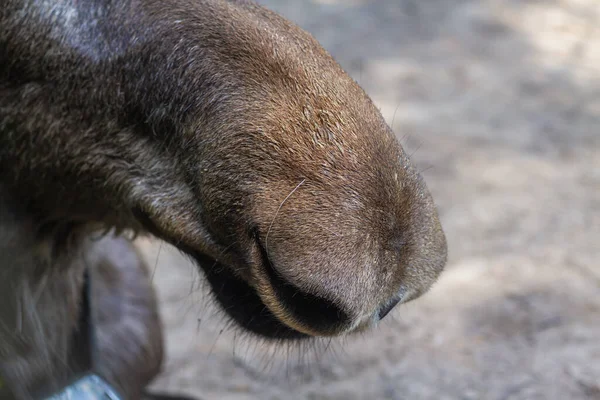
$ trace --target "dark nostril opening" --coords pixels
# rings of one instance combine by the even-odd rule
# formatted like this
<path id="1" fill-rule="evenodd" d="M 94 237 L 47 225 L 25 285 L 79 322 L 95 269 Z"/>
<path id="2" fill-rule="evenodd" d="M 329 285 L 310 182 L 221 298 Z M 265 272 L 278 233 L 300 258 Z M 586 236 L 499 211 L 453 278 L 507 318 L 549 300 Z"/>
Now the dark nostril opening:
<path id="1" fill-rule="evenodd" d="M 296 320 L 305 325 L 326 333 L 336 331 L 350 324 L 350 316 L 339 307 L 331 301 L 322 297 L 301 290 L 291 283 L 286 281 L 276 270 L 270 261 L 266 250 L 258 238 L 257 241 L 263 262 L 263 266 L 278 299 L 281 304 L 285 307 L 287 312 Z"/>
<path id="2" fill-rule="evenodd" d="M 393 308 L 398 304 L 402 297 L 398 296 L 393 299 L 381 308 L 379 312 L 379 319 L 381 320 L 386 317 Z"/>

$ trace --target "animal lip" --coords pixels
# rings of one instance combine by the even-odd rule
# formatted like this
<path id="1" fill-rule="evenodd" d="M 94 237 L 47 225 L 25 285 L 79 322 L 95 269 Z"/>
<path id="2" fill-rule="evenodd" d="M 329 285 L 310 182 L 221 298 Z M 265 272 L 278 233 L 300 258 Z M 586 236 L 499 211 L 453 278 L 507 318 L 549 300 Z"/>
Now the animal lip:
<path id="1" fill-rule="evenodd" d="M 217 262 L 208 256 L 193 251 L 187 253 L 192 255 L 196 262 L 204 271 L 211 288 L 214 297 L 224 311 L 241 327 L 265 338 L 295 340 L 308 338 L 309 336 L 290 327 L 279 320 L 264 304 L 254 288 L 245 281 L 236 275 L 226 266 Z"/>

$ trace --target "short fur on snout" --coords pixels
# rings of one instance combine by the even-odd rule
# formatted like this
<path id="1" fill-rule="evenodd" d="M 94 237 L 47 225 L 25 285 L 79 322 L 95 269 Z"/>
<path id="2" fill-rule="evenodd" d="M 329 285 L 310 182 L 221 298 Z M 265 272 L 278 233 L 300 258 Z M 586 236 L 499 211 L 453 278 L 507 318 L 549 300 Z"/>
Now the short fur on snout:
<path id="1" fill-rule="evenodd" d="M 9 0 L 0 14 L 0 164 L 0 194 L 11 198 L 9 214 L 18 216 L 36 250 L 44 253 L 30 261 L 42 275 L 69 265 L 84 253 L 87 240 L 98 229 L 132 230 L 155 235 L 190 255 L 203 271 L 223 309 L 244 328 L 267 337 L 286 338 L 336 335 L 367 327 L 387 313 L 392 305 L 413 299 L 426 292 L 442 270 L 446 259 L 446 242 L 430 194 L 371 100 L 310 35 L 276 14 L 248 1 L 205 0 L 45 1 Z M 19 279 L 35 284 L 37 277 L 26 267 Z"/>

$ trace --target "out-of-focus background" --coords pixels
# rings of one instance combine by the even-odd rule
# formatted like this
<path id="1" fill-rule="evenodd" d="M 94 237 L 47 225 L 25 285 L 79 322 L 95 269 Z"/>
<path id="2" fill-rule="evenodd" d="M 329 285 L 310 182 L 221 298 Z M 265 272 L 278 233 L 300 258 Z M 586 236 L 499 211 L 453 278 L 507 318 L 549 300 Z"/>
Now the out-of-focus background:
<path id="1" fill-rule="evenodd" d="M 362 336 L 297 348 L 270 346 L 242 336 L 211 306 L 200 275 L 192 264 L 167 245 L 149 241 L 140 242 L 154 271 L 167 335 L 168 361 L 154 388 L 187 393 L 205 399 L 600 399 L 600 1 L 588 0 L 262 0 L 263 4 L 277 11 L 311 32 L 370 94 L 425 177 L 437 203 L 449 243 L 449 264 L 435 288 L 421 299 L 398 308 L 377 329 Z"/>

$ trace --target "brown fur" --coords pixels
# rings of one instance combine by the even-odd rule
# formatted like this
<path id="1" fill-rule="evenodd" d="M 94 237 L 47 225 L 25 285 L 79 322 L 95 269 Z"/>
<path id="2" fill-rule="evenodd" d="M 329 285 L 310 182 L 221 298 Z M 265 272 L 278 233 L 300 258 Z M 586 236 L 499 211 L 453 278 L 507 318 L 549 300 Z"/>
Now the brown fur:
<path id="1" fill-rule="evenodd" d="M 277 15 L 248 1 L 198 0 L 93 2 L 9 0 L 0 13 L 0 199 L 3 209 L 0 227 L 1 271 L 9 271 L 15 284 L 27 283 L 33 291 L 49 275 L 67 296 L 59 300 L 51 289 L 43 289 L 44 307 L 52 307 L 61 317 L 49 322 L 42 314 L 38 319 L 47 332 L 52 321 L 59 334 L 37 338 L 37 326 L 19 344 L 7 329 L 0 328 L 0 373 L 30 378 L 39 374 L 25 354 L 44 354 L 42 347 L 61 342 L 75 318 L 82 259 L 89 257 L 100 281 L 99 310 L 130 310 L 132 314 L 102 325 L 134 330 L 140 347 L 118 366 L 109 366 L 126 337 L 105 340 L 105 373 L 115 383 L 124 371 L 138 371 L 137 379 L 126 390 L 133 399 L 157 370 L 160 360 L 160 335 L 152 292 L 139 261 L 123 239 L 108 239 L 90 245 L 90 232 L 110 228 L 148 232 L 174 244 L 194 258 L 212 285 L 215 297 L 241 326 L 266 336 L 286 338 L 341 334 L 372 325 L 385 305 L 416 298 L 428 289 L 445 265 L 446 244 L 430 194 L 370 99 L 309 34 Z M 11 326 L 17 304 L 2 315 L 2 327 Z M 51 357 L 39 366 L 42 377 L 55 362 Z M 34 353 L 19 349 L 37 343 Z M 26 394 L 29 382 L 14 389 Z M 144 298 L 141 306 L 128 295 Z"/>

